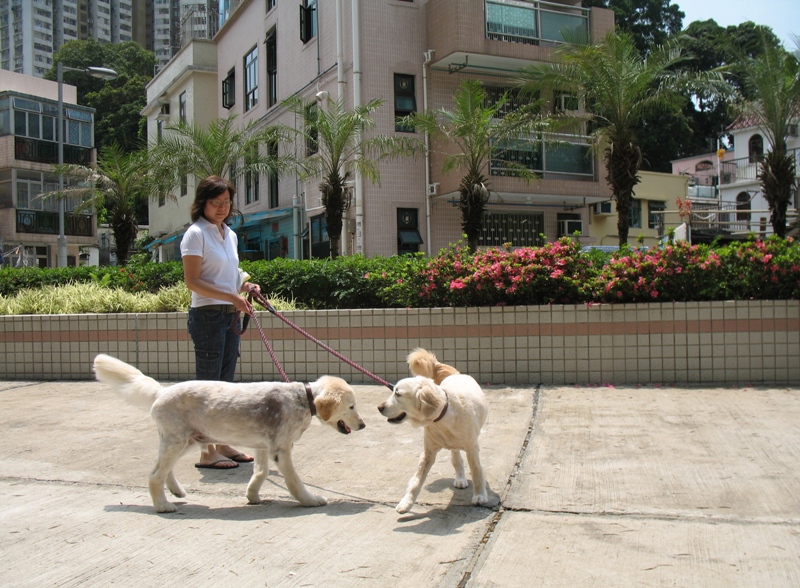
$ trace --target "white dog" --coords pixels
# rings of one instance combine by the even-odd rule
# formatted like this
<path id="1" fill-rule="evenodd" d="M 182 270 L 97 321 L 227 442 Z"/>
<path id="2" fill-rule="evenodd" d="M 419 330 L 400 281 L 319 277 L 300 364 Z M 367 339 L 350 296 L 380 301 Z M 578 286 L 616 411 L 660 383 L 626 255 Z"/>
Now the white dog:
<path id="1" fill-rule="evenodd" d="M 304 506 L 321 506 L 327 503 L 326 498 L 309 493 L 293 467 L 291 455 L 292 447 L 309 425 L 315 413 L 322 422 L 345 434 L 366 427 L 356 409 L 355 395 L 351 387 L 341 378 L 325 376 L 310 384 L 265 382 L 253 383 L 231 383 L 211 381 L 189 381 L 164 387 L 134 367 L 108 355 L 100 354 L 94 359 L 94 369 L 97 379 L 112 386 L 130 402 L 149 408 L 158 430 L 160 442 L 157 462 L 149 477 L 149 489 L 156 512 L 174 512 L 177 508 L 165 497 L 164 484 L 176 497 L 185 497 L 185 492 L 173 473 L 173 468 L 180 456 L 196 444 L 229 443 L 255 449 L 254 470 L 245 494 L 250 505 L 260 502 L 259 491 L 268 474 L 268 458 L 276 463 L 292 496 Z"/>
<path id="2" fill-rule="evenodd" d="M 455 473 L 454 487 L 465 489 L 468 485 L 461 451 L 466 451 L 473 482 L 472 504 L 481 505 L 488 503 L 488 495 L 484 473 L 480 460 L 479 435 L 488 415 L 488 406 L 482 389 L 472 377 L 460 374 L 455 368 L 439 363 L 433 354 L 423 349 L 416 349 L 406 358 L 415 377 L 400 380 L 395 386 L 392 395 L 377 408 L 392 423 L 399 423 L 408 418 L 412 425 L 424 427 L 424 446 L 416 474 L 410 479 L 405 495 L 396 507 L 398 513 L 407 513 L 415 502 L 438 453 L 442 448 L 450 450 Z"/>

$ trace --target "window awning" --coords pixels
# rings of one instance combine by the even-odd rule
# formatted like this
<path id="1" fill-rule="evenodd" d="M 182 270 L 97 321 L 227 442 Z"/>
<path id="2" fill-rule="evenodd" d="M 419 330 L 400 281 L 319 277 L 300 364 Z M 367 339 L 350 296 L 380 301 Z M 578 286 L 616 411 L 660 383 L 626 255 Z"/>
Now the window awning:
<path id="1" fill-rule="evenodd" d="M 292 214 L 293 208 L 289 207 L 290 208 L 275 209 L 247 214 L 244 215 L 241 225 L 234 228 L 244 228 L 258 225 L 263 223 L 264 221 L 277 220 L 289 217 Z"/>
<path id="2" fill-rule="evenodd" d="M 419 245 L 423 243 L 420 233 L 415 229 L 402 229 L 398 231 L 400 242 L 403 245 Z"/>

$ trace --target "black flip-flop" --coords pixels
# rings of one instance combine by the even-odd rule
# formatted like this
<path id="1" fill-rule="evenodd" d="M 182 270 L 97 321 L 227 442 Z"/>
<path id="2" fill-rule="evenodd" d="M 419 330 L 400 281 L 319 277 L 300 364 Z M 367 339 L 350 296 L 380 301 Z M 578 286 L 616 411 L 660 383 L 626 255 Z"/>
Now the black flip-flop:
<path id="1" fill-rule="evenodd" d="M 206 469 L 227 470 L 234 469 L 240 466 L 238 464 L 235 460 L 229 458 L 225 458 L 208 464 L 196 463 L 195 468 Z M 221 466 L 221 464 L 226 462 L 234 462 L 234 466 Z"/>

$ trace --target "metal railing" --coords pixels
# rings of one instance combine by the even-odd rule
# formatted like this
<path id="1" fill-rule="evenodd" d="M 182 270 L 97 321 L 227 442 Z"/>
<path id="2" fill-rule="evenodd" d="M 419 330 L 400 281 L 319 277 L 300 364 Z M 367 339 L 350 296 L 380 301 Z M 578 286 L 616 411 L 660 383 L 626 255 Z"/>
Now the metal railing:
<path id="1" fill-rule="evenodd" d="M 17 209 L 16 214 L 16 232 L 20 234 L 46 234 L 57 235 L 59 231 L 59 224 L 58 213 L 54 212 L 33 210 L 27 210 Z M 65 235 L 93 237 L 92 215 L 76 214 L 67 214 L 65 218 Z"/>
<path id="2" fill-rule="evenodd" d="M 745 158 L 741 158 L 720 162 L 720 185 L 727 185 L 734 184 L 738 182 L 751 182 L 757 180 L 761 162 L 764 156 L 752 156 Z M 787 153 L 793 157 L 796 163 L 796 174 L 800 178 L 800 149 L 796 148 L 787 150 Z"/>

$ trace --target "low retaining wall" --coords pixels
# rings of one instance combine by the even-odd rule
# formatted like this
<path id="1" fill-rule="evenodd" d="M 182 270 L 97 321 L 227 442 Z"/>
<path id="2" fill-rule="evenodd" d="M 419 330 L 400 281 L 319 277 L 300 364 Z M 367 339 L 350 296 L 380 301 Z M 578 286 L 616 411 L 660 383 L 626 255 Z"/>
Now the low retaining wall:
<path id="1" fill-rule="evenodd" d="M 800 301 L 738 301 L 734 302 L 463 308 L 346 310 L 282 312 L 282 316 L 362 367 L 391 382 L 408 375 L 405 357 L 412 348 L 419 346 L 432 350 L 440 360 L 474 376 L 481 383 L 532 385 L 537 384 L 625 384 L 800 385 Z M 0 349 L 3 359 L 0 380 L 92 380 L 91 362 L 97 353 L 107 353 L 139 367 L 146 374 L 165 382 L 194 378 L 194 353 L 186 328 L 186 313 L 0 316 Z M 323 374 L 338 375 L 357 385 L 375 382 L 324 350 L 272 315 L 262 311 L 257 316 L 283 368 L 291 380 L 312 380 Z M 253 323 L 242 340 L 238 377 L 244 381 L 281 379 Z"/>

